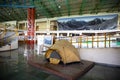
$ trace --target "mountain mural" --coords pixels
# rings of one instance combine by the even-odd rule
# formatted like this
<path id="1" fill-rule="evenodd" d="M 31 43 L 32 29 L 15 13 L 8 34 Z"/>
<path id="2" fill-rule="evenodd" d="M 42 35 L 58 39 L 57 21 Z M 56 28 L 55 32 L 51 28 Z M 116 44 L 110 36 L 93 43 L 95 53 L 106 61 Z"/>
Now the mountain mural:
<path id="1" fill-rule="evenodd" d="M 93 16 L 89 17 L 85 17 L 81 19 L 81 17 L 77 18 L 71 18 L 59 19 L 57 20 L 58 24 L 59 30 L 112 30 L 117 29 L 118 15 L 116 14 L 112 15 L 107 15 L 101 16 L 97 16 L 91 17 Z"/>

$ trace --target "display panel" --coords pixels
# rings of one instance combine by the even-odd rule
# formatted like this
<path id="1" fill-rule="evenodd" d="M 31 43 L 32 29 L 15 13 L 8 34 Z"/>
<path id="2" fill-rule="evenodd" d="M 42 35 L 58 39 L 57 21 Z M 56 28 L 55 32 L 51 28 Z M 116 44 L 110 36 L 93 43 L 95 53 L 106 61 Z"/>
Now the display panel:
<path id="1" fill-rule="evenodd" d="M 80 17 L 66 18 L 61 18 L 57 20 L 58 24 L 58 30 L 113 30 L 117 29 L 118 18 L 118 14 L 113 14 L 109 15 L 105 15 L 93 16 L 86 16 Z"/>

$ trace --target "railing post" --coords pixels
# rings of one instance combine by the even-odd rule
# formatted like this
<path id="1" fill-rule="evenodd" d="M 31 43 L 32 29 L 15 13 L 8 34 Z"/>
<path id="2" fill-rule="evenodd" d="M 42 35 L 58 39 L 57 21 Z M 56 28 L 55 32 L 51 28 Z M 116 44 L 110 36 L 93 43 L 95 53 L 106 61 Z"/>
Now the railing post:
<path id="1" fill-rule="evenodd" d="M 82 35 L 80 35 L 80 39 L 79 44 L 80 42 L 80 48 L 82 48 Z"/>
<path id="2" fill-rule="evenodd" d="M 108 37 L 109 35 L 109 48 L 111 44 L 110 41 L 111 41 L 110 37 L 111 37 L 109 33 Z"/>
<path id="3" fill-rule="evenodd" d="M 104 33 L 104 39 L 105 37 L 104 44 L 105 49 L 106 47 L 106 33 Z"/>
<path id="4" fill-rule="evenodd" d="M 99 46 L 99 36 L 97 34 L 97 49 Z"/>
<path id="5" fill-rule="evenodd" d="M 88 35 L 87 37 L 87 49 L 88 47 Z"/>
<path id="6" fill-rule="evenodd" d="M 94 35 L 92 35 L 92 49 L 94 46 Z"/>

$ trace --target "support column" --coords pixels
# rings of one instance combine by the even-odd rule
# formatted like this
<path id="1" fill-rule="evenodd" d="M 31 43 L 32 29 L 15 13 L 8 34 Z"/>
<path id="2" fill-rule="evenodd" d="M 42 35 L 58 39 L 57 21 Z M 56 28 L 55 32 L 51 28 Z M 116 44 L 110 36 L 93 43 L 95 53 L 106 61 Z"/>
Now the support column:
<path id="1" fill-rule="evenodd" d="M 34 44 L 34 35 L 35 29 L 34 31 L 35 24 L 34 26 L 35 22 L 35 8 L 28 8 L 28 14 L 27 15 L 28 23 L 27 27 L 28 25 L 27 32 L 28 40 L 28 44 Z"/>

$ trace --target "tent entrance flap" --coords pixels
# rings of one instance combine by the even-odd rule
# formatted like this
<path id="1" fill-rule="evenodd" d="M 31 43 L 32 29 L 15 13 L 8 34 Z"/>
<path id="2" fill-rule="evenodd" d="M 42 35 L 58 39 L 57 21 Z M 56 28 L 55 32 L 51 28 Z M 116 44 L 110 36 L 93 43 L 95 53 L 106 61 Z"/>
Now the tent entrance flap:
<path id="1" fill-rule="evenodd" d="M 59 54 L 56 50 L 53 50 L 51 53 L 50 57 L 53 58 L 61 59 L 60 55 Z"/>

